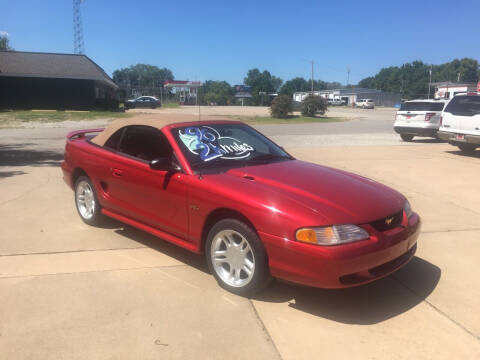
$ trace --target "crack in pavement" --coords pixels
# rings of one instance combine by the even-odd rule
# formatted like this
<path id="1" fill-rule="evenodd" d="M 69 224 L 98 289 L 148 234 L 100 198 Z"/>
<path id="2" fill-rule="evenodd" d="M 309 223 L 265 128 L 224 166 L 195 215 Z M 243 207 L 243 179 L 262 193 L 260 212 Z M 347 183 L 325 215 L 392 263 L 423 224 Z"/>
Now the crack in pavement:
<path id="1" fill-rule="evenodd" d="M 123 250 L 130 250 L 137 249 L 150 248 L 147 246 L 139 246 L 137 247 L 129 247 L 117 248 L 95 249 L 76 250 L 54 251 L 48 252 L 26 253 L 2 254 L 0 254 L 0 257 L 12 257 L 19 256 L 40 255 L 61 254 L 73 253 L 92 252 L 108 251 Z"/>
<path id="2" fill-rule="evenodd" d="M 459 328 L 471 336 L 478 341 L 480 341 L 480 337 L 470 330 L 465 326 L 456 320 L 429 301 L 427 299 L 420 296 L 411 288 L 406 284 L 401 281 L 395 274 L 392 274 L 392 278 L 394 278 L 399 284 L 412 293 L 412 294 L 423 302 L 424 302 L 436 312 L 451 322 Z"/>
<path id="3" fill-rule="evenodd" d="M 255 306 L 250 298 L 249 297 L 248 301 L 250 304 L 253 311 L 255 317 L 261 326 L 263 331 L 264 331 L 267 336 L 269 342 L 270 341 L 271 342 L 273 347 L 279 358 L 280 359 L 282 360 L 283 358 L 271 335 L 268 330 L 265 324 L 261 318 Z"/>
<path id="4" fill-rule="evenodd" d="M 80 271 L 72 272 L 62 272 L 54 273 L 34 274 L 27 275 L 7 276 L 0 276 L 0 281 L 8 279 L 25 278 L 41 277 L 43 276 L 47 277 L 51 276 L 64 275 L 74 275 L 78 274 L 99 273 L 107 272 L 124 271 L 134 270 L 149 269 L 174 268 L 179 267 L 190 266 L 185 264 L 177 264 L 179 265 L 146 266 L 141 267 L 119 268 L 99 270 Z"/>

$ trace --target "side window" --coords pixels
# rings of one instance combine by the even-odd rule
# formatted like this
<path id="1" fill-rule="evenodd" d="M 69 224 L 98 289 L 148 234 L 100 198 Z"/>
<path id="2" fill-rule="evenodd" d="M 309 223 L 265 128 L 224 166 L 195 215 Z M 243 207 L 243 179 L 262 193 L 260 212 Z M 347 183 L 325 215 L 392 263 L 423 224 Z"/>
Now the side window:
<path id="1" fill-rule="evenodd" d="M 149 161 L 162 157 L 171 158 L 172 156 L 172 150 L 168 141 L 161 131 L 153 127 L 133 125 L 126 128 L 122 138 L 119 151 L 125 154 L 142 160 Z"/>
<path id="2" fill-rule="evenodd" d="M 112 150 L 117 150 L 120 148 L 119 147 L 125 127 L 123 127 L 115 132 L 107 141 L 103 146 Z"/>

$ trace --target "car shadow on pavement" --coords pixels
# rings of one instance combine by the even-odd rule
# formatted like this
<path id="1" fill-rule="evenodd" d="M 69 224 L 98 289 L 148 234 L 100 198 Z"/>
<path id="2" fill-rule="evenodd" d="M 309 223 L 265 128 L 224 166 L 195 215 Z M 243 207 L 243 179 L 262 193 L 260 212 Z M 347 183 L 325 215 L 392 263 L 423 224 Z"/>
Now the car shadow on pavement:
<path id="1" fill-rule="evenodd" d="M 414 257 L 406 266 L 386 278 L 361 286 L 343 289 L 322 289 L 314 288 L 276 281 L 261 293 L 255 296 L 255 300 L 264 302 L 281 303 L 287 302 L 290 308 L 308 313 L 312 315 L 347 324 L 368 325 L 379 323 L 401 314 L 415 307 L 427 298 L 437 286 L 441 276 L 440 268 L 418 257 Z M 204 256 L 192 253 L 186 250 L 150 234 L 119 222 L 113 219 L 107 219 L 102 227 L 114 229 L 116 233 L 147 247 L 156 250 L 185 264 L 210 275 Z"/>
<path id="2" fill-rule="evenodd" d="M 204 256 L 196 254 L 155 236 L 130 226 L 121 223 L 111 219 L 111 226 L 117 225 L 116 233 L 129 239 L 142 244 L 149 248 L 156 250 L 185 264 L 206 273 L 210 273 L 207 265 Z"/>
<path id="3" fill-rule="evenodd" d="M 11 177 L 19 175 L 22 175 L 27 174 L 23 171 L 0 171 L 0 179 L 2 178 Z"/>
<path id="4" fill-rule="evenodd" d="M 35 144 L 24 143 L 26 144 L 0 144 L 0 166 L 60 166 L 60 164 L 63 159 L 63 153 L 49 150 L 38 150 L 29 147 Z"/>
<path id="5" fill-rule="evenodd" d="M 474 158 L 480 158 L 480 151 L 478 150 L 476 150 L 470 153 L 459 151 L 461 150 L 456 150 L 458 151 L 446 151 L 447 153 L 460 156 Z"/>
<path id="6" fill-rule="evenodd" d="M 306 287 L 280 282 L 275 283 L 261 294 L 255 297 L 256 300 L 267 302 L 289 302 L 288 306 L 294 309 L 308 313 L 312 315 L 347 324 L 368 325 L 379 323 L 406 312 L 420 303 L 427 298 L 437 285 L 441 276 L 440 268 L 418 257 L 414 257 L 409 264 L 391 276 L 362 286 L 343 289 L 321 289 Z"/>

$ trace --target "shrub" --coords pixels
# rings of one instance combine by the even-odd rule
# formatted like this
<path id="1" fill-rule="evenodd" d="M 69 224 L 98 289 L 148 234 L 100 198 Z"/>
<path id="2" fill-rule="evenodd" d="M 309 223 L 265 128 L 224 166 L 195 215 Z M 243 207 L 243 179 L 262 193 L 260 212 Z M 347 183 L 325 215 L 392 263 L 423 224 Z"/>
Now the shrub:
<path id="1" fill-rule="evenodd" d="M 303 116 L 314 117 L 317 112 L 318 112 L 323 115 L 327 110 L 327 104 L 328 104 L 327 100 L 322 97 L 314 95 L 309 95 L 303 100 L 302 105 L 302 109 L 301 111 Z"/>
<path id="2" fill-rule="evenodd" d="M 271 116 L 277 118 L 287 118 L 292 111 L 293 110 L 292 103 L 293 102 L 291 97 L 287 95 L 279 95 L 273 99 L 270 110 L 271 112 Z"/>

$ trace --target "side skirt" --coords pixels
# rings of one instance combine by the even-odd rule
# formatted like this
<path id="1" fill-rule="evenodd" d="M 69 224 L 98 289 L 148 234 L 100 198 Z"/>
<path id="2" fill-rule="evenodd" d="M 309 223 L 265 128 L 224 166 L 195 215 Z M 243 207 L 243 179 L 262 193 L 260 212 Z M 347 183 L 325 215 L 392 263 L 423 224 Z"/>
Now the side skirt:
<path id="1" fill-rule="evenodd" d="M 165 232 L 149 226 L 116 213 L 102 208 L 101 212 L 105 215 L 144 231 L 149 233 L 155 236 L 179 246 L 188 250 L 195 253 L 200 254 L 201 252 L 195 244 L 181 239 Z"/>

